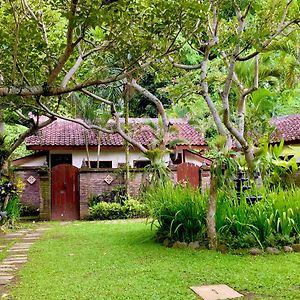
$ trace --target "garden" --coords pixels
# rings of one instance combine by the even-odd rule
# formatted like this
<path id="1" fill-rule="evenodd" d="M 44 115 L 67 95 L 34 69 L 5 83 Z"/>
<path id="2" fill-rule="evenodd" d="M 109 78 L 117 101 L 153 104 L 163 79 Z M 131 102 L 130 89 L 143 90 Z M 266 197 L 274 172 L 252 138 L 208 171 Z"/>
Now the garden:
<path id="1" fill-rule="evenodd" d="M 75 218 L 87 214 L 86 220 L 67 222 L 49 222 L 50 230 L 28 250 L 28 261 L 13 280 L 6 298 L 29 299 L 196 299 L 190 286 L 221 283 L 227 284 L 251 299 L 299 299 L 300 205 L 299 168 L 300 154 L 299 1 L 293 0 L 218 1 L 212 0 L 146 0 L 52 1 L 19 0 L 0 2 L 0 170 L 0 238 L 16 234 L 24 227 L 34 229 L 40 225 L 39 215 L 50 219 L 55 202 L 72 207 Z M 207 172 L 207 185 L 192 186 L 188 176 L 183 180 L 177 180 L 178 166 L 189 160 Z M 74 182 L 69 181 L 65 172 L 56 187 L 52 168 L 61 164 L 72 165 Z M 10 246 L 19 242 L 17 238 L 0 247 L 0 260 L 9 264 Z M 74 129 L 71 138 L 57 120 L 69 122 L 64 128 Z M 142 178 L 140 186 L 130 178 L 133 173 Z M 79 169 L 86 172 L 86 181 L 80 183 Z M 65 210 L 56 212 L 58 217 L 66 217 Z M 180 130 L 185 132 L 187 139 L 179 136 Z M 183 130 L 184 121 L 191 130 Z M 140 193 L 132 193 L 133 187 Z"/>
<path id="2" fill-rule="evenodd" d="M 196 295 L 188 288 L 195 285 L 216 284 L 227 284 L 243 294 L 248 295 L 250 299 L 297 299 L 299 292 L 298 268 L 299 264 L 299 253 L 257 256 L 226 254 L 206 250 L 196 251 L 190 248 L 182 249 L 167 248 L 155 241 L 149 224 L 145 226 L 145 221 L 125 221 L 102 221 L 76 222 L 63 225 L 54 223 L 49 231 L 37 242 L 31 248 L 28 262 L 20 271 L 17 285 L 13 287 L 10 294 L 16 299 L 138 299 L 196 299 Z"/>

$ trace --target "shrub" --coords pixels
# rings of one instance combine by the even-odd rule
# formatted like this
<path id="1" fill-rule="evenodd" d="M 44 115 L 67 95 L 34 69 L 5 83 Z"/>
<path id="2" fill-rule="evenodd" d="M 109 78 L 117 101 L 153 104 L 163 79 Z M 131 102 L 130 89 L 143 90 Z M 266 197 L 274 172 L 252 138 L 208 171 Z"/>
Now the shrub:
<path id="1" fill-rule="evenodd" d="M 122 210 L 125 217 L 126 218 L 136 218 L 147 217 L 148 215 L 148 210 L 147 206 L 143 203 L 141 203 L 138 201 L 134 199 L 129 199 L 125 201 L 124 200 L 124 205 L 122 206 Z"/>
<path id="2" fill-rule="evenodd" d="M 239 248 L 255 246 L 265 247 L 270 246 L 277 246 L 295 243 L 299 241 L 300 227 L 300 189 L 283 190 L 279 188 L 273 191 L 262 191 L 264 199 L 252 205 L 247 204 L 244 197 L 239 203 L 235 197 L 230 199 L 225 193 L 220 193 L 216 217 L 217 221 L 217 227 L 220 240 L 224 242 L 233 248 Z"/>
<path id="3" fill-rule="evenodd" d="M 39 217 L 39 208 L 36 207 L 31 205 L 26 205 L 22 204 L 21 206 L 21 210 L 20 215 L 22 217 Z"/>
<path id="4" fill-rule="evenodd" d="M 170 182 L 155 187 L 151 187 L 145 194 L 145 198 L 150 210 L 150 215 L 153 219 L 153 224 L 158 223 L 158 238 L 160 239 L 169 238 L 174 241 L 176 240 L 188 242 L 199 239 L 203 239 L 206 234 L 206 209 L 207 195 L 201 194 L 201 192 L 188 186 L 174 185 Z"/>
<path id="5" fill-rule="evenodd" d="M 10 200 L 6 208 L 7 216 L 8 220 L 10 220 L 11 224 L 14 225 L 16 221 L 18 221 L 20 217 L 21 207 L 20 200 L 19 202 L 19 197 L 16 195 L 14 195 Z"/>
<path id="6" fill-rule="evenodd" d="M 107 220 L 120 219 L 135 218 L 146 217 L 148 214 L 148 210 L 145 204 L 143 204 L 136 200 L 132 199 L 129 199 L 124 201 L 123 205 L 119 203 L 114 203 L 100 202 L 94 205 L 89 208 L 90 218 L 96 220 Z"/>
<path id="7" fill-rule="evenodd" d="M 4 176 L 0 178 L 0 224 L 4 224 L 7 220 L 12 225 L 19 219 L 20 215 L 20 211 L 19 194 L 21 190 L 22 186 L 21 181 L 16 180 L 16 184 L 12 183 L 9 179 L 9 178 Z"/>
<path id="8" fill-rule="evenodd" d="M 252 204 L 248 204 L 245 195 L 238 199 L 235 190 L 223 187 L 223 189 L 218 191 L 218 196 L 216 216 L 216 225 L 219 242 L 225 244 L 231 248 L 247 248 L 255 246 L 263 248 L 269 246 L 281 246 L 300 242 L 300 189 L 283 190 L 281 187 L 274 190 L 262 190 L 258 193 L 263 195 L 262 200 Z M 188 242 L 197 240 L 206 243 L 206 227 L 207 195 L 193 189 L 188 186 L 174 185 L 170 183 L 150 188 L 145 195 L 146 202 L 150 210 L 150 215 L 153 219 L 153 224 L 158 227 L 157 236 L 160 241 L 167 238 L 173 241 L 177 240 Z M 253 190 L 248 193 L 254 195 L 259 192 Z"/>
<path id="9" fill-rule="evenodd" d="M 110 202 L 123 203 L 127 198 L 126 192 L 124 186 L 114 186 L 111 191 L 105 192 L 101 193 L 103 194 L 96 195 L 92 195 L 89 200 L 89 207 L 91 207 L 101 202 Z"/>

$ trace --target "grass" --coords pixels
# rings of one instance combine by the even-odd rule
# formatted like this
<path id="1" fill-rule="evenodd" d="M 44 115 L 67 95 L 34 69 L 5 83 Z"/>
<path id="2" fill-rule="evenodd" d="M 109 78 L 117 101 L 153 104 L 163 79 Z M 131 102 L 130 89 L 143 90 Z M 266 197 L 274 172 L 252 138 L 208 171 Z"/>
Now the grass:
<path id="1" fill-rule="evenodd" d="M 226 255 L 216 252 L 166 248 L 154 242 L 150 226 L 143 223 L 128 221 L 121 222 L 75 222 L 64 226 L 57 224 L 40 240 L 34 244 L 29 253 L 29 261 L 20 272 L 19 284 L 12 291 L 14 299 L 45 299 L 49 300 L 56 299 L 90 299 L 197 299 L 189 287 L 195 285 L 223 283 L 227 284 L 241 292 L 252 294 L 251 299 L 299 299 L 300 288 L 299 281 L 300 253 L 282 254 L 278 256 L 266 255 L 258 257 L 248 256 Z"/>

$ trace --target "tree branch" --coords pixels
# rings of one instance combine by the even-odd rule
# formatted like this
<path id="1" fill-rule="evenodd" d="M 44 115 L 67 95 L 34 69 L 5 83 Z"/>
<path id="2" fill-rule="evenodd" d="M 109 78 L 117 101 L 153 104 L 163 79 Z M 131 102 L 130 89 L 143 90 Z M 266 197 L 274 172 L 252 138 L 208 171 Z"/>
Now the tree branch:
<path id="1" fill-rule="evenodd" d="M 106 41 L 100 45 L 90 50 L 86 53 L 83 53 L 80 47 L 80 42 L 78 45 L 79 52 L 79 56 L 75 63 L 72 67 L 67 73 L 64 78 L 61 84 L 61 87 L 66 87 L 68 83 L 80 66 L 84 59 L 85 59 L 90 55 L 98 51 L 100 51 L 106 48 L 107 48 L 110 43 Z"/>
<path id="2" fill-rule="evenodd" d="M 67 42 L 65 50 L 63 54 L 60 58 L 56 66 L 52 71 L 48 79 L 47 83 L 49 86 L 53 84 L 57 78 L 59 74 L 63 68 L 65 64 L 73 52 L 74 48 L 78 44 L 82 37 L 80 37 L 73 43 L 74 20 L 75 19 L 76 11 L 78 3 L 78 0 L 71 0 L 70 14 L 67 31 Z"/>
<path id="3" fill-rule="evenodd" d="M 48 38 L 47 31 L 46 27 L 43 21 L 43 15 L 42 11 L 40 11 L 40 15 L 38 16 L 35 14 L 28 4 L 26 0 L 22 0 L 22 2 L 24 6 L 29 12 L 30 14 L 37 23 L 42 32 L 43 39 L 45 43 L 46 47 L 46 53 L 47 63 L 49 75 L 50 75 L 52 70 L 51 61 L 51 52 L 50 50 Z"/>
<path id="4" fill-rule="evenodd" d="M 169 125 L 169 121 L 162 103 L 157 97 L 144 88 L 138 84 L 137 84 L 136 80 L 133 79 L 132 81 L 128 83 L 130 85 L 136 89 L 136 90 L 147 98 L 153 103 L 155 104 L 158 111 L 162 119 L 163 125 L 163 129 L 165 138 L 168 132 Z"/>
<path id="5" fill-rule="evenodd" d="M 41 123 L 39 123 L 38 118 L 36 123 L 33 119 L 30 119 L 32 126 L 19 136 L 17 140 L 10 146 L 9 150 L 8 157 L 20 146 L 25 139 L 26 138 L 31 135 L 38 130 L 50 124 L 54 121 L 54 118 L 49 118 L 49 119 Z M 26 119 L 28 120 L 27 117 Z"/>

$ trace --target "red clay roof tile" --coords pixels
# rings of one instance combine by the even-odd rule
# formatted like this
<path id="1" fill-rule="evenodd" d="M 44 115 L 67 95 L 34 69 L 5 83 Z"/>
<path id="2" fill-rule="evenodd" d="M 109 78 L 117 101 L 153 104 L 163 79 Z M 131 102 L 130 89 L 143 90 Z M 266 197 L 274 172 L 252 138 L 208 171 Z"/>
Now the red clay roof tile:
<path id="1" fill-rule="evenodd" d="M 270 122 L 275 128 L 274 132 L 271 136 L 271 143 L 281 142 L 279 141 L 283 138 L 285 142 L 291 142 L 300 141 L 300 114 L 296 114 L 292 115 L 289 115 L 277 117 L 272 118 Z"/>
<path id="2" fill-rule="evenodd" d="M 27 138 L 25 142 L 28 147 L 33 146 L 85 146 L 85 136 L 87 137 L 89 146 L 97 146 L 98 142 L 98 133 L 94 130 L 87 130 L 79 124 L 61 119 L 54 120 L 54 122 L 38 131 L 33 135 Z M 199 132 L 186 121 L 181 119 L 170 120 L 170 122 L 178 131 L 170 133 L 169 141 L 179 138 L 179 139 L 183 140 L 182 145 L 201 146 L 207 145 L 203 137 Z M 157 124 L 157 119 L 135 118 L 129 118 L 130 130 L 130 135 L 137 141 L 146 146 L 155 138 L 153 129 L 149 125 L 145 125 L 147 121 L 151 121 Z M 101 146 L 123 146 L 124 141 L 119 134 L 109 134 L 101 132 Z"/>

